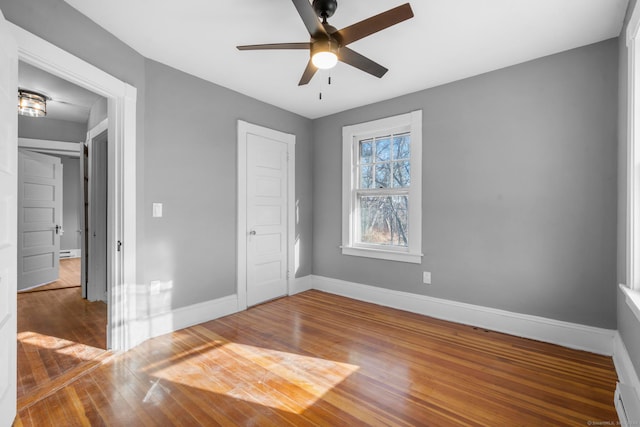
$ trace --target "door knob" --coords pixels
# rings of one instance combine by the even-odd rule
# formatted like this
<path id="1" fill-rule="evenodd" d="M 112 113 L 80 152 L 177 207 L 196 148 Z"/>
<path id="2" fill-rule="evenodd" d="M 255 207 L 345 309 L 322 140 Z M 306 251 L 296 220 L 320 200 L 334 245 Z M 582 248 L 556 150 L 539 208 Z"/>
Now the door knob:
<path id="1" fill-rule="evenodd" d="M 249 233 L 249 235 L 252 235 L 253 236 L 257 234 L 255 230 L 251 230 Z"/>

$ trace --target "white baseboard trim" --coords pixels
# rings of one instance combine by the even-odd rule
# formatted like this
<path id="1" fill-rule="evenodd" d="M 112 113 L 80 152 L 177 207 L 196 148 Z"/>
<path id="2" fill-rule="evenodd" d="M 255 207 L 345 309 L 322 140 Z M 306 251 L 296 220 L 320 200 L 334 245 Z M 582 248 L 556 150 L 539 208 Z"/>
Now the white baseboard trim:
<path id="1" fill-rule="evenodd" d="M 621 425 L 626 426 L 638 425 L 640 422 L 640 379 L 638 376 L 629 354 L 619 332 L 616 332 L 613 344 L 613 360 L 619 381 L 616 388 L 614 402 Z"/>
<path id="2" fill-rule="evenodd" d="M 640 393 L 640 378 L 637 373 L 624 343 L 621 338 L 620 334 L 616 332 L 614 337 L 613 346 L 613 359 L 617 374 L 620 382 L 634 388 Z"/>
<path id="3" fill-rule="evenodd" d="M 130 323 L 130 349 L 148 339 L 172 332 L 191 326 L 202 323 L 222 317 L 238 312 L 238 299 L 236 294 L 172 310 L 167 312 L 136 319 Z"/>
<path id="4" fill-rule="evenodd" d="M 377 304 L 453 322 L 465 324 L 581 350 L 609 356 L 613 354 L 613 342 L 616 331 L 502 310 L 393 290 L 313 275 L 312 279 L 313 289 L 319 290 Z"/>
<path id="5" fill-rule="evenodd" d="M 618 332 L 616 332 L 613 344 L 613 360 L 619 381 L 616 388 L 614 401 L 619 420 L 623 426 L 631 426 L 640 424 L 640 379 L 638 376 L 626 347 Z"/>
<path id="6" fill-rule="evenodd" d="M 614 362 L 620 378 L 635 378 L 636 383 L 628 384 L 640 390 L 637 377 L 625 348 L 616 331 L 491 308 L 377 287 L 314 275 L 310 275 L 294 279 L 290 284 L 289 296 L 311 289 L 315 289 L 359 300 L 399 309 L 453 322 L 465 324 L 505 333 L 614 357 Z M 129 324 L 131 348 L 147 339 L 238 312 L 238 298 L 236 294 L 196 304 L 162 313 L 140 317 Z"/>
<path id="7" fill-rule="evenodd" d="M 313 289 L 312 275 L 308 275 L 303 277 L 295 278 L 290 282 L 289 291 L 288 295 L 290 296 L 299 293 Z"/>
<path id="8" fill-rule="evenodd" d="M 157 314 L 137 313 L 137 318 L 130 323 L 129 334 L 130 349 L 135 346 L 149 339 L 181 329 L 238 312 L 238 298 L 236 294 L 229 296 L 196 304 Z M 149 286 L 140 285 L 131 287 L 129 297 L 136 299 L 136 306 L 143 307 L 148 311 L 150 304 L 159 310 L 166 301 L 154 301 Z M 296 278 L 290 282 L 289 296 L 312 289 L 312 275 Z M 159 283 L 158 293 L 163 291 L 163 284 Z"/>

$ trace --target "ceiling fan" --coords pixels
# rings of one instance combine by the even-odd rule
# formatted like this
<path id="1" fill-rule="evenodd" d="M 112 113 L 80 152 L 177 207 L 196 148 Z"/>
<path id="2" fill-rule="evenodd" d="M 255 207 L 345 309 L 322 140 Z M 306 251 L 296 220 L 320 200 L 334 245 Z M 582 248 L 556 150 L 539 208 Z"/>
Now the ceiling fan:
<path id="1" fill-rule="evenodd" d="M 350 49 L 347 45 L 382 30 L 413 17 L 413 12 L 409 3 L 404 4 L 339 30 L 329 24 L 326 20 L 333 15 L 337 7 L 337 0 L 313 0 L 312 4 L 307 0 L 292 0 L 310 35 L 310 41 L 298 43 L 280 43 L 236 46 L 240 50 L 308 49 L 310 53 L 310 59 L 298 85 L 305 85 L 310 81 L 318 69 L 328 69 L 336 65 L 338 60 L 380 78 L 386 73 L 388 69 Z"/>

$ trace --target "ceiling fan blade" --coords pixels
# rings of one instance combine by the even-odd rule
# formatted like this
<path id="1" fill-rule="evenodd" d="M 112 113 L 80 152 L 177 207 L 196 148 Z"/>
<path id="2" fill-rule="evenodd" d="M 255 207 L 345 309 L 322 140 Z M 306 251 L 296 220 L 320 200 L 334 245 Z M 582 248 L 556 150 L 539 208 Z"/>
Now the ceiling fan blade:
<path id="1" fill-rule="evenodd" d="M 298 85 L 300 86 L 308 84 L 318 69 L 312 62 L 310 59 L 305 70 L 300 80 Z"/>
<path id="2" fill-rule="evenodd" d="M 286 49 L 310 49 L 311 44 L 307 42 L 302 42 L 300 43 L 277 43 L 269 44 L 247 45 L 237 46 L 237 50 L 263 50 Z"/>
<path id="3" fill-rule="evenodd" d="M 402 5 L 359 22 L 344 28 L 337 32 L 341 38 L 341 42 L 343 46 L 351 43 L 377 32 L 385 29 L 413 17 L 414 15 L 409 3 Z"/>
<path id="4" fill-rule="evenodd" d="M 388 69 L 358 53 L 346 47 L 340 47 L 338 54 L 338 59 L 343 62 L 368 73 L 376 77 L 381 78 L 388 70 Z"/>
<path id="5" fill-rule="evenodd" d="M 311 37 L 316 38 L 319 36 L 323 36 L 328 37 L 328 34 L 319 20 L 311 4 L 308 0 L 292 0 L 294 5 L 296 8 Z"/>

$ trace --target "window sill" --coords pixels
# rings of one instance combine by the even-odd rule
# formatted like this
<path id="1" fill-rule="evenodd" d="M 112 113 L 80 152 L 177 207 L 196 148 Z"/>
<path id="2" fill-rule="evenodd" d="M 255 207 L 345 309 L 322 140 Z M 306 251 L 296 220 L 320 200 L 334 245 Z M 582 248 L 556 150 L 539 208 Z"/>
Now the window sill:
<path id="1" fill-rule="evenodd" d="M 411 253 L 392 251 L 388 251 L 377 249 L 363 248 L 359 248 L 347 246 L 341 246 L 343 255 L 356 256 L 379 259 L 380 259 L 410 263 L 421 264 L 423 255 L 419 253 Z"/>
<path id="2" fill-rule="evenodd" d="M 625 295 L 626 302 L 629 307 L 639 321 L 640 321 L 640 292 L 631 289 L 624 285 L 620 284 L 619 286 Z"/>

